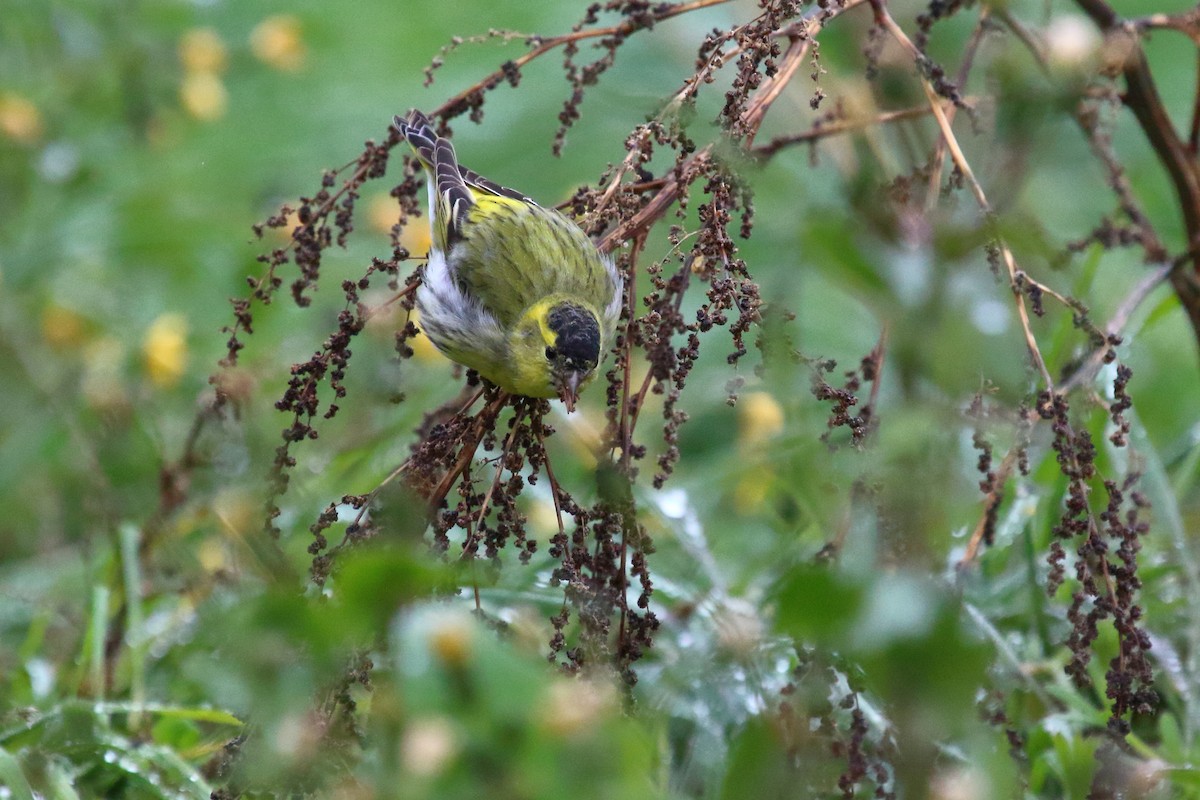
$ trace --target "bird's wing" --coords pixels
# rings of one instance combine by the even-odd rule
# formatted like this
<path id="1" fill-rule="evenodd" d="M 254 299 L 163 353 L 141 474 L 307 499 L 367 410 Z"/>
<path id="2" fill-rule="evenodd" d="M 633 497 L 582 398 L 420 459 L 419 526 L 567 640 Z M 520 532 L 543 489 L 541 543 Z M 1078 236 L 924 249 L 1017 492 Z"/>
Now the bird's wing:
<path id="1" fill-rule="evenodd" d="M 486 195 L 503 197 L 536 205 L 535 201 L 519 191 L 501 185 L 458 163 L 453 147 L 449 140 L 436 134 L 428 118 L 419 110 L 411 110 L 405 119 L 396 115 L 393 122 L 435 177 L 439 202 L 445 205 L 450 236 L 449 240 L 453 241 L 477 195 Z"/>
<path id="2" fill-rule="evenodd" d="M 460 165 L 459 170 L 464 181 L 473 189 L 481 193 L 513 199 L 536 205 L 532 199 L 520 192 L 501 185 L 482 176 L 472 170 Z"/>

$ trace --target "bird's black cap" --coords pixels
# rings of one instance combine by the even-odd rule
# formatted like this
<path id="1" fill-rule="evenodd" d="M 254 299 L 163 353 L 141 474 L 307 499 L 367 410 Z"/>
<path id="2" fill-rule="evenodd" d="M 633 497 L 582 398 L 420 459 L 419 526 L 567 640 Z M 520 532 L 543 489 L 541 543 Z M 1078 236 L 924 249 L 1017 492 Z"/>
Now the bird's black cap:
<path id="1" fill-rule="evenodd" d="M 571 303 L 564 302 L 555 306 L 550 310 L 547 321 L 549 327 L 557 336 L 555 347 L 559 356 L 569 361 L 573 368 L 585 371 L 595 368 L 599 361 L 601 340 L 599 324 L 595 316 L 585 308 Z"/>

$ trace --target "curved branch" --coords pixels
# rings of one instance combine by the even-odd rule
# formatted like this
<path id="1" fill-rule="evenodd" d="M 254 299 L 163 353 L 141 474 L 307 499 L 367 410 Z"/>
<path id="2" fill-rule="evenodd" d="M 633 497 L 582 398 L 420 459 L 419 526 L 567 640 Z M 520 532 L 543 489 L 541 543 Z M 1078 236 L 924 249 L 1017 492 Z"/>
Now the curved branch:
<path id="1" fill-rule="evenodd" d="M 576 30 L 570 33 L 543 39 L 532 40 L 537 42 L 529 51 L 507 63 L 440 105 L 431 115 L 445 119 L 465 109 L 467 100 L 473 95 L 498 85 L 514 71 L 519 70 L 531 61 L 559 47 L 586 39 L 610 36 L 626 36 L 648 26 L 632 18 L 608 27 Z M 726 3 L 731 0 L 694 0 L 673 5 L 665 4 L 651 14 L 654 23 L 706 7 Z"/>

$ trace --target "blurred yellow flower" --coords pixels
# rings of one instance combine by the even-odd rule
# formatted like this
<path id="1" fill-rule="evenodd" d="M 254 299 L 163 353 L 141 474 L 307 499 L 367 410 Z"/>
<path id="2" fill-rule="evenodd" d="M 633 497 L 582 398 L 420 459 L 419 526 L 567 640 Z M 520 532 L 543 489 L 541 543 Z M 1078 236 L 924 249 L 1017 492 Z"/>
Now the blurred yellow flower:
<path id="1" fill-rule="evenodd" d="M 202 569 L 209 575 L 213 575 L 228 569 L 230 562 L 229 555 L 224 542 L 214 537 L 209 537 L 202 541 L 195 551 L 196 557 Z"/>
<path id="2" fill-rule="evenodd" d="M 296 71 L 302 67 L 306 56 L 306 47 L 302 37 L 300 22 L 296 17 L 289 15 L 275 15 L 265 19 L 252 30 L 250 42 L 252 51 L 256 57 L 273 68 L 285 71 Z"/>
<path id="3" fill-rule="evenodd" d="M 175 385 L 182 376 L 187 363 L 186 320 L 181 314 L 167 313 L 157 318 L 148 329 L 142 344 L 143 366 L 152 381 L 160 387 L 167 388 Z"/>
<path id="4" fill-rule="evenodd" d="M 747 514 L 758 513 L 762 504 L 767 500 L 774 478 L 774 472 L 763 462 L 768 444 L 783 431 L 785 423 L 784 411 L 776 399 L 768 392 L 747 392 L 738 401 L 738 443 L 741 454 L 749 463 L 743 467 L 733 492 L 734 507 L 740 513 Z"/>
<path id="5" fill-rule="evenodd" d="M 381 233 L 390 235 L 392 228 L 399 220 L 399 207 L 396 200 L 388 194 L 380 193 L 371 197 L 368 207 L 368 217 L 370 228 Z M 423 258 L 428 252 L 431 242 L 430 227 L 425 218 L 411 218 L 401 231 L 400 244 L 404 247 L 416 258 Z"/>
<path id="6" fill-rule="evenodd" d="M 420 220 L 411 220 L 403 230 L 400 237 L 400 244 L 415 258 L 421 259 L 426 257 L 430 249 L 431 237 L 429 226 Z"/>
<path id="7" fill-rule="evenodd" d="M 428 643 L 431 652 L 444 665 L 453 668 L 462 668 L 474 654 L 473 629 L 470 618 L 464 614 L 446 613 L 435 618 L 435 627 L 430 631 Z"/>
<path id="8" fill-rule="evenodd" d="M 558 514 L 552 500 L 548 498 L 540 497 L 532 502 L 527 510 L 528 519 L 530 527 L 540 535 L 550 536 L 558 532 L 559 522 Z"/>
<path id="9" fill-rule="evenodd" d="M 40 111 L 29 99 L 15 93 L 5 92 L 0 94 L 0 132 L 10 139 L 26 144 L 32 144 L 41 139 L 44 131 L 44 122 Z"/>
<path id="10" fill-rule="evenodd" d="M 228 93 L 221 79 L 215 74 L 208 72 L 192 72 L 185 75 L 180 88 L 181 103 L 188 114 L 197 119 L 208 122 L 218 120 L 226 113 L 228 102 Z"/>
<path id="11" fill-rule="evenodd" d="M 756 449 L 781 433 L 784 427 L 784 414 L 782 408 L 771 394 L 764 392 L 751 392 L 742 396 L 738 402 L 739 445 L 748 450 Z"/>
<path id="12" fill-rule="evenodd" d="M 378 193 L 371 197 L 368 207 L 368 213 L 369 227 L 373 230 L 386 234 L 390 234 L 392 227 L 398 221 L 399 213 L 399 208 L 395 199 L 388 194 Z"/>
<path id="13" fill-rule="evenodd" d="M 215 29 L 207 27 L 190 29 L 181 37 L 178 47 L 178 55 L 183 68 L 190 73 L 206 73 L 219 74 L 226 69 L 228 58 L 227 48 Z"/>
<path id="14" fill-rule="evenodd" d="M 285 225 L 278 227 L 265 228 L 267 234 L 282 241 L 290 241 L 296 228 L 300 226 L 299 215 L 299 211 L 292 209 L 285 217 Z"/>
<path id="15" fill-rule="evenodd" d="M 40 324 L 43 340 L 53 349 L 63 351 L 78 348 L 87 338 L 85 320 L 76 312 L 51 303 L 42 310 Z"/>

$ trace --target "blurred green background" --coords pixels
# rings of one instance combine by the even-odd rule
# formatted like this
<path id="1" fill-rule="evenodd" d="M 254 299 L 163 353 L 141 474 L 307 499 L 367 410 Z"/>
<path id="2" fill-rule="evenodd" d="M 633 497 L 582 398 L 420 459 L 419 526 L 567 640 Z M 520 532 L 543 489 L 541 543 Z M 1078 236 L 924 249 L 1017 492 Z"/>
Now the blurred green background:
<path id="1" fill-rule="evenodd" d="M 894 201 L 894 180 L 921 164 L 935 141 L 930 120 L 867 128 L 742 167 L 755 193 L 755 235 L 738 245 L 773 311 L 795 311 L 795 321 L 766 326 L 766 341 L 839 362 L 833 384 L 887 335 L 876 432 L 866 452 L 821 443 L 829 408 L 810 394 L 811 370 L 780 354 L 727 366 L 728 336 L 714 330 L 685 392 L 680 466 L 665 490 L 636 487 L 642 523 L 656 542 L 654 610 L 664 625 L 626 695 L 602 674 L 576 681 L 548 673 L 543 659 L 562 592 L 547 585 L 548 558 L 467 572 L 445 570 L 420 544 L 419 523 L 405 519 L 395 540 L 354 551 L 325 592 L 278 580 L 260 530 L 265 477 L 286 418 L 272 409 L 290 374 L 335 328 L 342 280 L 359 278 L 372 256 L 387 257 L 399 170 L 364 187 L 349 247 L 328 250 L 314 307 L 259 307 L 237 377 L 243 402 L 201 432 L 185 485 L 163 485 L 164 468 L 182 457 L 233 320 L 227 298 L 245 296 L 259 254 L 286 243 L 276 230 L 255 241 L 250 226 L 319 187 L 321 170 L 343 166 L 410 106 L 431 110 L 525 48 L 498 35 L 454 49 L 427 88 L 422 70 L 455 35 L 564 33 L 585 14 L 583 2 L 107 3 L 10 0 L 0 14 L 0 639 L 0 782 L 14 797 L 207 797 L 209 791 L 355 797 L 837 797 L 857 708 L 867 731 L 860 744 L 883 774 L 855 779 L 863 797 L 878 783 L 916 797 L 1086 797 L 1103 742 L 1105 654 L 1093 660 L 1099 691 L 1076 690 L 1062 674 L 1069 590 L 1046 599 L 1044 554 L 1065 488 L 1043 430 L 1034 433 L 1032 474 L 1011 486 L 994 548 L 959 576 L 952 570 L 981 511 L 967 406 L 982 391 L 999 456 L 1012 440 L 1015 408 L 1034 389 L 1010 292 L 988 272 L 979 213 L 967 191 L 951 192 L 932 212 Z M 978 105 L 977 135 L 961 114 L 956 129 L 1024 270 L 1083 302 L 1102 325 L 1146 271 L 1135 249 L 1060 254 L 1116 208 L 1103 172 L 1069 117 L 1100 38 L 1069 2 L 1015 1 L 999 7 L 1046 35 L 1053 68 L 1046 77 L 1009 32 L 990 32 L 965 91 Z M 1100 454 L 1108 474 L 1135 468 L 1154 507 L 1140 571 L 1163 701 L 1123 755 L 1104 757 L 1131 787 L 1146 774 L 1144 796 L 1198 796 L 1196 583 L 1197 343 L 1168 287 L 1159 287 L 1134 314 L 1119 355 L 1134 369 L 1134 455 L 1111 447 Z M 529 65 L 519 86 L 490 93 L 481 125 L 455 120 L 455 145 L 464 164 L 552 204 L 624 157 L 624 137 L 678 89 L 706 32 L 753 18 L 758 4 L 740 0 L 676 18 L 632 38 L 586 99 L 560 160 L 549 153 L 567 87 L 557 51 Z M 422 415 L 457 391 L 450 365 L 425 346 L 403 365 L 394 361 L 392 316 L 372 323 L 355 344 L 342 413 L 302 446 L 280 519 L 284 568 L 305 574 L 310 523 L 343 494 L 368 492 L 405 458 Z M 902 52 L 885 48 L 876 81 L 863 77 L 870 14 L 858 8 L 822 33 L 818 84 L 805 65 L 769 113 L 759 140 L 808 128 L 837 103 L 851 116 L 920 105 L 921 87 Z M 1184 238 L 1170 185 L 1128 113 L 1108 109 L 1115 147 L 1150 218 L 1174 254 Z M 583 500 L 595 493 L 588 447 L 604 424 L 602 392 L 594 391 L 576 416 L 554 411 L 556 472 Z M 1165 101 L 1183 128 L 1193 100 L 1195 45 L 1159 31 L 1146 44 Z M 1067 312 L 1054 305 L 1033 327 L 1055 375 L 1087 344 Z M 974 7 L 935 27 L 930 50 L 953 70 L 980 13 Z M 728 78 L 701 93 L 692 136 L 710 142 Z M 530 533 L 544 542 L 556 524 L 545 487 L 527 492 Z M 469 594 L 434 602 L 447 585 L 479 586 L 484 607 L 504 635 L 470 617 Z M 1104 412 L 1079 395 L 1079 422 L 1103 442 Z M 824 544 L 846 538 L 836 570 L 809 566 Z M 639 433 L 653 454 L 660 445 L 653 394 Z M 897 1 L 892 14 L 910 31 L 922 4 Z M 651 259 L 671 256 L 664 225 L 645 250 Z M 1005 724 L 1022 734 L 1022 761 L 1009 759 Z M 746 381 L 737 405 L 725 402 L 731 379 Z M 985 724 L 989 704 L 1004 709 L 1008 723 Z M 817 84 L 828 96 L 816 111 L 808 103 Z M 1127 0 L 1117 10 L 1144 14 L 1146 3 Z M 1111 655 L 1115 640 L 1107 630 L 1096 651 Z"/>

